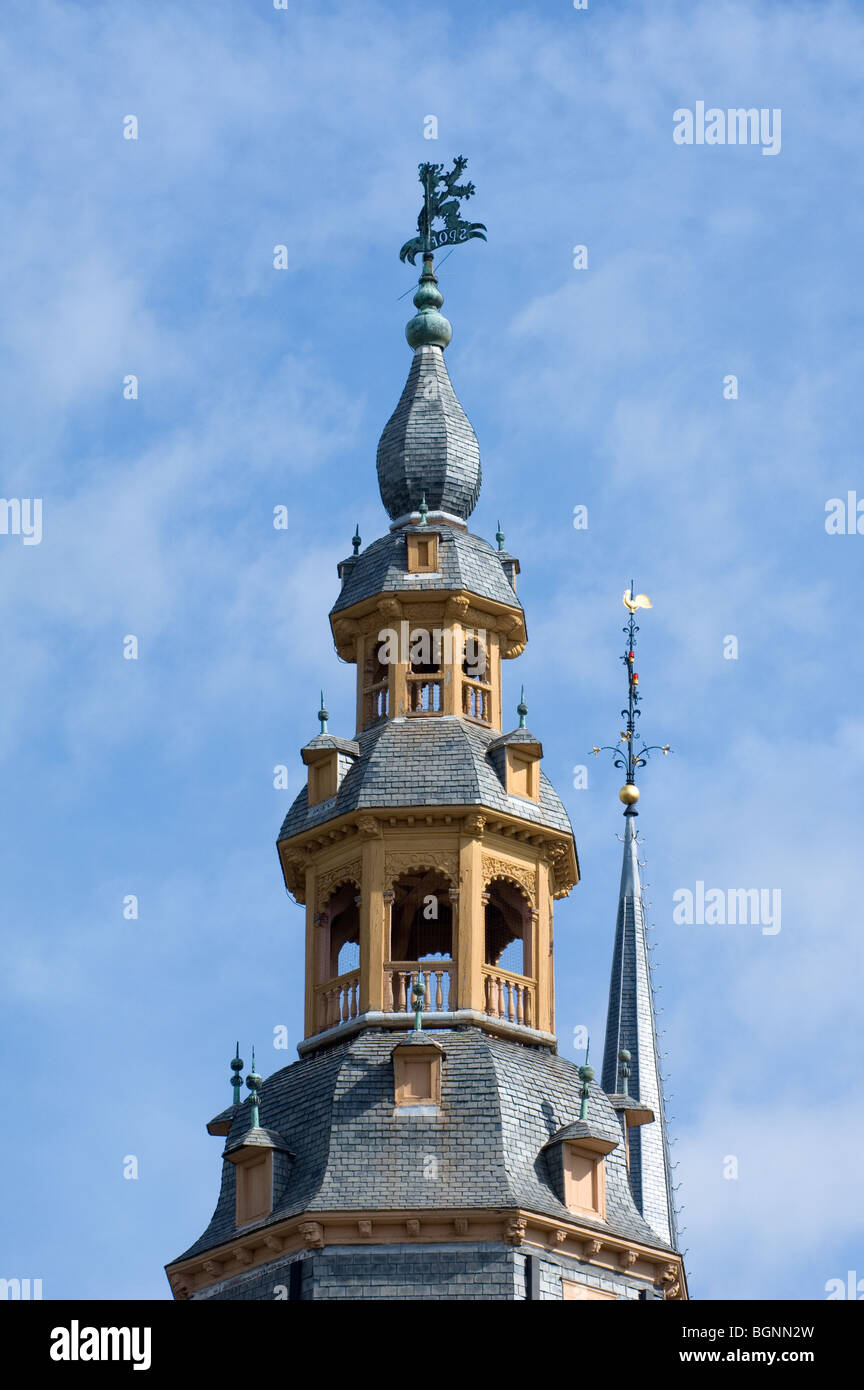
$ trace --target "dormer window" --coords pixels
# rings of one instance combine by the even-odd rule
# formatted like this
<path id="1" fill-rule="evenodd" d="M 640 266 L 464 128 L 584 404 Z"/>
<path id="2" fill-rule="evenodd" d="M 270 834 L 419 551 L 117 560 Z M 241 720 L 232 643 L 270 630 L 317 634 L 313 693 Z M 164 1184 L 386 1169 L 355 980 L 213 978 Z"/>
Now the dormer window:
<path id="1" fill-rule="evenodd" d="M 308 786 L 308 804 L 312 806 L 320 803 L 336 795 L 338 787 L 338 752 L 334 750 L 323 750 L 322 755 L 309 763 Z"/>
<path id="2" fill-rule="evenodd" d="M 235 1224 L 238 1228 L 251 1224 L 269 1215 L 272 1209 L 273 1165 L 273 1153 L 271 1149 L 265 1149 L 260 1152 L 253 1152 L 235 1160 L 236 1181 Z"/>
<path id="3" fill-rule="evenodd" d="M 562 1149 L 565 1206 L 574 1213 L 594 1217 L 605 1220 L 606 1211 L 605 1194 L 605 1165 L 603 1155 L 581 1147 L 576 1143 L 564 1143 Z"/>
<path id="4" fill-rule="evenodd" d="M 431 532 L 427 534 L 417 533 L 408 533 L 407 538 L 407 567 L 409 573 L 432 573 L 438 571 L 438 546 L 439 538 L 437 533 Z"/>
<path id="5" fill-rule="evenodd" d="M 540 770 L 539 759 L 531 745 L 511 746 L 506 748 L 506 789 L 509 794 L 539 802 L 540 780 Z"/>
<path id="6" fill-rule="evenodd" d="M 431 1040 L 427 1042 L 414 1042 L 397 1045 L 392 1052 L 394 1072 L 394 1099 L 396 1108 L 408 1114 L 413 1110 L 426 1111 L 431 1107 L 439 1107 L 441 1099 L 441 1070 L 444 1053 L 439 1044 Z"/>
<path id="7" fill-rule="evenodd" d="M 572 1214 L 602 1221 L 606 1220 L 606 1186 L 605 1157 L 621 1142 L 617 1124 L 580 1119 L 565 1126 L 554 1135 L 544 1147 L 547 1153 L 553 1185 L 560 1199 Z"/>

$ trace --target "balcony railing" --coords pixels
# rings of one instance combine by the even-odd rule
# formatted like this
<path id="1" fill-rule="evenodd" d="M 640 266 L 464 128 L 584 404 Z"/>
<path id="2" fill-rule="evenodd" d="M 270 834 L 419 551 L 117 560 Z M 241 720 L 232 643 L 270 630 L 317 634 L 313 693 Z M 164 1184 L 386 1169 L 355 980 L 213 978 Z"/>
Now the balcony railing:
<path id="1" fill-rule="evenodd" d="M 403 962 L 390 962 L 385 965 L 385 1012 L 404 1013 L 414 1012 L 411 999 L 414 980 L 421 973 L 426 990 L 422 1013 L 448 1012 L 455 1008 L 454 973 L 454 963 L 450 961 Z"/>
<path id="2" fill-rule="evenodd" d="M 492 695 L 491 686 L 481 682 L 463 679 L 462 686 L 462 711 L 464 715 L 491 724 L 491 713 Z"/>
<path id="3" fill-rule="evenodd" d="M 389 705 L 389 681 L 387 679 L 364 688 L 364 694 L 367 726 L 388 715 Z"/>
<path id="4" fill-rule="evenodd" d="M 486 1008 L 486 1015 L 505 1021 L 532 1027 L 535 1014 L 533 982 L 526 977 L 491 966 L 484 966 L 483 970 Z"/>
<path id="5" fill-rule="evenodd" d="M 430 677 L 429 675 L 409 673 L 407 677 L 408 712 L 414 714 L 436 714 L 443 712 L 443 677 Z"/>
<path id="6" fill-rule="evenodd" d="M 341 1023 L 357 1017 L 360 976 L 359 970 L 354 970 L 316 986 L 317 1012 L 317 1026 L 319 1031 L 334 1027 Z"/>

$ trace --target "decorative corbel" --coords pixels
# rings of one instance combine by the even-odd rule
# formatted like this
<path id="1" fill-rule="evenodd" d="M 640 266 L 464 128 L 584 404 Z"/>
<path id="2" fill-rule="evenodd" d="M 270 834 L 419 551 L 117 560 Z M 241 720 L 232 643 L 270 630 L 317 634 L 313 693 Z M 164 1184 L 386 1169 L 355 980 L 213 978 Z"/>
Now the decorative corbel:
<path id="1" fill-rule="evenodd" d="M 307 1222 L 301 1224 L 299 1228 L 299 1233 L 305 1244 L 308 1249 L 319 1249 L 324 1247 L 324 1230 L 321 1224 L 317 1222 Z"/>

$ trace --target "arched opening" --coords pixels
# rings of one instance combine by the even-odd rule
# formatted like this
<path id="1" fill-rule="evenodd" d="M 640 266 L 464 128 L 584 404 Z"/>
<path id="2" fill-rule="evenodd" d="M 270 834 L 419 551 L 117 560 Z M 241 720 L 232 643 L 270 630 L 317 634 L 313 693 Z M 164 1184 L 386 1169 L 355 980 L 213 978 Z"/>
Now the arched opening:
<path id="1" fill-rule="evenodd" d="M 463 659 L 461 667 L 462 677 L 462 714 L 488 724 L 492 720 L 491 702 L 492 692 L 485 633 L 472 629 L 466 629 L 464 635 Z"/>
<path id="2" fill-rule="evenodd" d="M 348 880 L 334 889 L 318 919 L 317 990 L 318 1027 L 322 1029 L 332 1027 L 357 1015 L 358 1007 L 360 951 L 359 944 L 360 912 L 360 895 L 356 885 Z"/>
<path id="3" fill-rule="evenodd" d="M 437 630 L 418 629 L 411 629 L 409 641 L 409 665 L 407 676 L 408 713 L 423 714 L 442 713 L 443 702 L 442 633 Z"/>
<path id="4" fill-rule="evenodd" d="M 485 964 L 523 977 L 532 975 L 530 922 L 530 907 L 520 890 L 508 880 L 496 879 L 490 882 L 485 898 Z"/>
<path id="5" fill-rule="evenodd" d="M 487 1015 L 509 1022 L 532 1027 L 535 1016 L 532 916 L 531 904 L 516 885 L 508 880 L 499 878 L 491 881 L 484 896 L 485 910 L 485 944 L 484 987 Z"/>
<path id="6" fill-rule="evenodd" d="M 376 641 L 366 653 L 363 675 L 363 692 L 364 728 L 369 727 L 380 719 L 387 716 L 389 708 L 389 666 L 384 659 L 386 644 L 382 641 Z"/>
<path id="7" fill-rule="evenodd" d="M 336 888 L 329 898 L 325 912 L 320 915 L 319 979 L 323 982 L 359 968 L 359 896 L 357 888 L 352 882 L 346 882 Z"/>
<path id="8" fill-rule="evenodd" d="M 439 869 L 419 867 L 401 874 L 394 883 L 390 922 L 390 957 L 388 967 L 391 979 L 392 1009 L 396 1012 L 409 1012 L 412 984 L 421 973 L 426 991 L 423 1012 L 439 1012 L 450 1008 L 453 977 L 454 919 L 450 879 Z"/>

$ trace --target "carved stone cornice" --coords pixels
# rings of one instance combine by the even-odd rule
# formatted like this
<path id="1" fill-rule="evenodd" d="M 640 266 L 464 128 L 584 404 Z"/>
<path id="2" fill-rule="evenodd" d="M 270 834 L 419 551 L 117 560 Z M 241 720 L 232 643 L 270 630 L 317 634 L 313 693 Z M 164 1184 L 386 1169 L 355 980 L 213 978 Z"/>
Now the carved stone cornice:
<path id="1" fill-rule="evenodd" d="M 431 850 L 419 843 L 416 850 L 385 851 L 385 880 L 389 887 L 402 874 L 423 869 L 439 870 L 454 885 L 458 883 L 458 855 L 454 852 L 439 850 Z"/>
<path id="2" fill-rule="evenodd" d="M 378 1210 L 364 1212 L 323 1211 L 292 1217 L 267 1229 L 240 1233 L 234 1241 L 169 1267 L 167 1273 L 175 1298 L 183 1299 L 228 1277 L 231 1267 L 253 1268 L 298 1251 L 373 1242 L 384 1245 L 404 1243 L 407 1239 L 421 1243 L 505 1241 L 513 1245 L 549 1249 L 607 1272 L 613 1280 L 624 1269 L 630 1278 L 663 1291 L 665 1299 L 687 1299 L 686 1284 L 680 1257 L 606 1232 L 601 1234 L 571 1222 L 521 1209 L 466 1209 Z"/>
<path id="3" fill-rule="evenodd" d="M 362 837 L 367 839 L 376 838 L 381 838 L 383 833 L 381 824 L 373 815 L 360 815 L 357 821 L 357 831 Z"/>
<path id="4" fill-rule="evenodd" d="M 298 904 L 306 905 L 306 869 L 310 858 L 306 853 L 297 852 L 295 853 L 283 853 L 282 858 L 283 872 L 287 890 L 295 899 Z"/>

